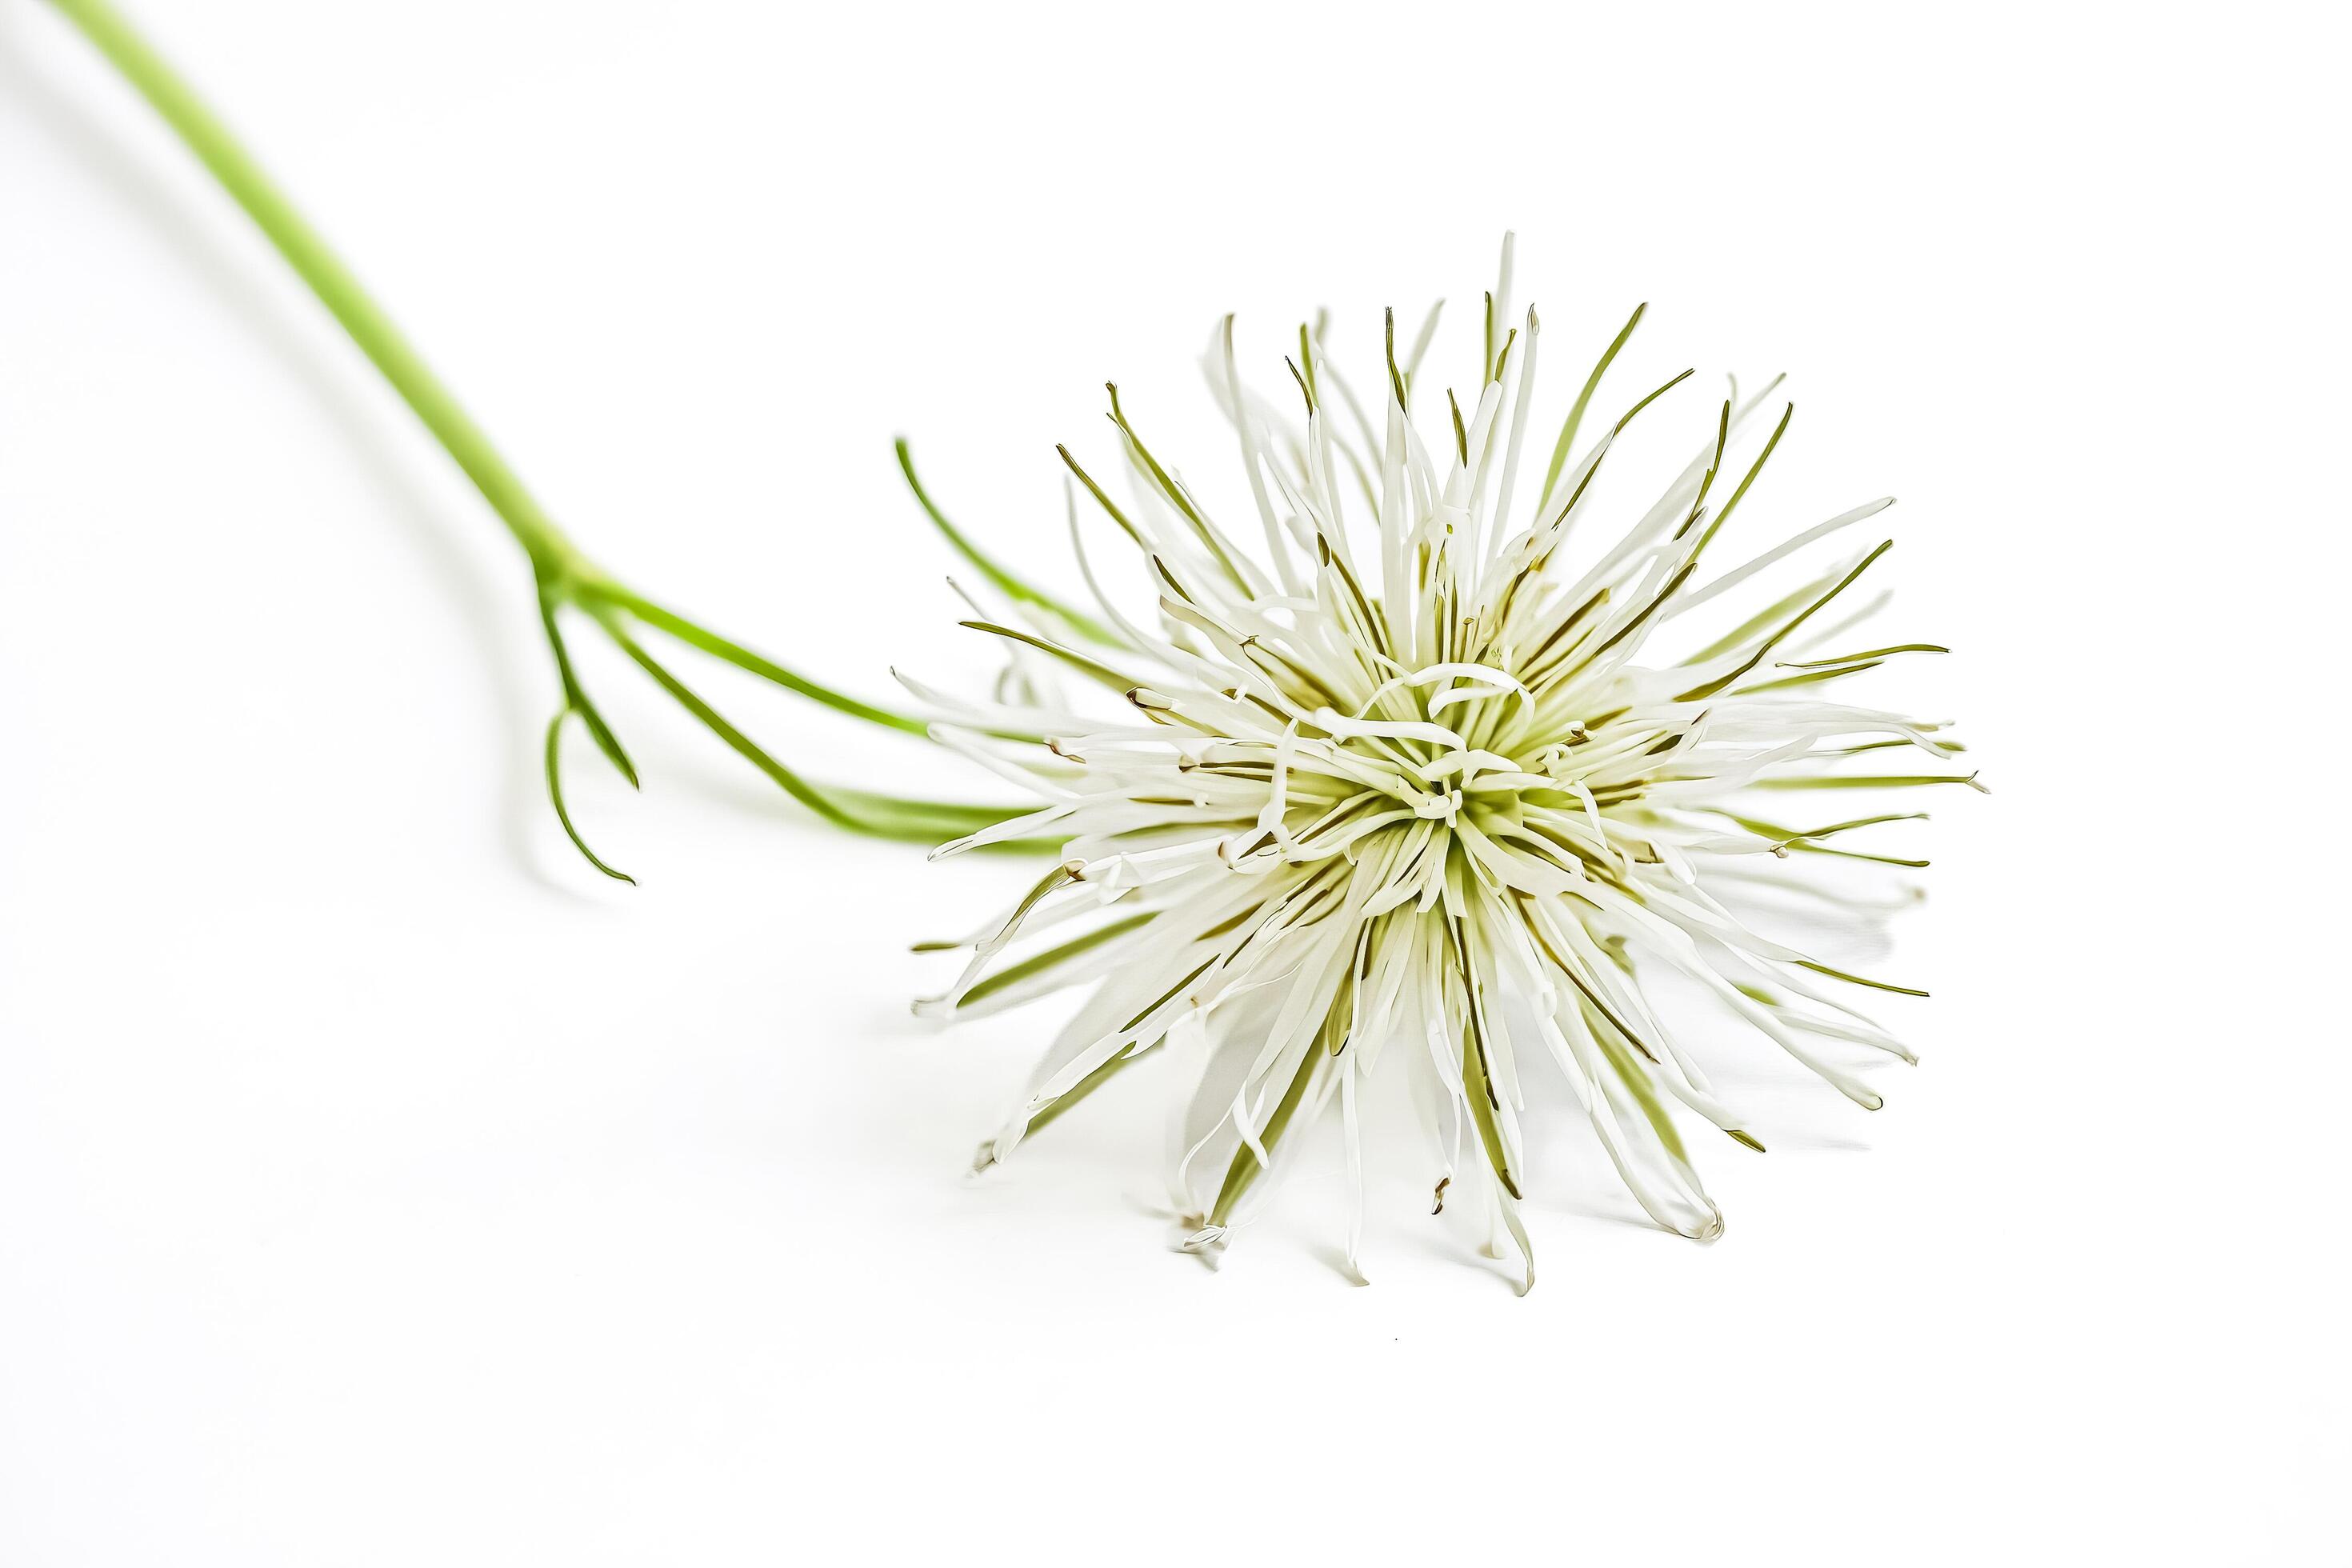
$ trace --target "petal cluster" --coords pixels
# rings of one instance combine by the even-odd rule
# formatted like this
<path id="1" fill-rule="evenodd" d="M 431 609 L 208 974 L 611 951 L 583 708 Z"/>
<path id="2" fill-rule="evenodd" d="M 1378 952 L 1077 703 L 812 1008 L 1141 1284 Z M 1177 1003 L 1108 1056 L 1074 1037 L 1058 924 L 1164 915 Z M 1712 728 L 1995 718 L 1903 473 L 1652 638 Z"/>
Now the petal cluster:
<path id="1" fill-rule="evenodd" d="M 1225 321 L 1205 361 L 1253 514 L 1220 521 L 1146 443 L 1110 393 L 1124 477 L 1104 484 L 1066 450 L 1074 507 L 1097 511 L 1131 553 L 1151 608 L 1122 612 L 1079 549 L 1094 609 L 1069 607 L 991 567 L 1008 612 L 967 623 L 1013 656 L 993 700 L 969 703 L 908 682 L 954 719 L 937 733 L 1043 803 L 942 849 L 1058 839 L 1061 861 L 977 933 L 958 982 L 919 1010 L 965 1016 L 1074 989 L 1085 994 L 982 1161 L 1001 1161 L 1116 1074 L 1155 1052 L 1187 1058 L 1179 1184 L 1186 1247 L 1214 1251 L 1252 1215 L 1315 1121 L 1336 1117 L 1351 1190 L 1350 1266 L 1361 1225 L 1364 1088 L 1377 1073 L 1409 1077 L 1431 1138 L 1423 1152 L 1439 1202 L 1470 1194 L 1534 1265 L 1519 1209 L 1532 1160 L 1521 1118 L 1538 1079 L 1564 1080 L 1629 1190 L 1659 1226 L 1703 1240 L 1722 1228 L 1676 1126 L 1708 1125 L 1760 1148 L 1663 1017 L 1649 981 L 1671 970 L 1863 1107 L 1880 1103 L 1836 1047 L 1909 1054 L 1847 999 L 1874 984 L 1752 929 L 1726 890 L 1756 879 L 1793 878 L 1823 857 L 1883 860 L 1849 837 L 1916 812 L 1829 818 L 1822 792 L 1959 782 L 1942 726 L 1834 700 L 1838 683 L 1929 644 L 1835 649 L 1868 598 L 1854 587 L 1889 546 L 1870 539 L 1738 616 L 1725 609 L 1753 578 L 1815 544 L 1845 544 L 1891 501 L 1860 505 L 1723 571 L 1721 540 L 1790 424 L 1785 407 L 1748 459 L 1732 458 L 1766 393 L 1713 408 L 1693 459 L 1613 538 L 1590 512 L 1621 433 L 1685 377 L 1655 389 L 1580 447 L 1585 412 L 1640 311 L 1593 369 L 1544 461 L 1528 434 L 1540 329 L 1533 309 L 1508 329 L 1509 247 L 1501 287 L 1489 296 L 1475 396 L 1430 389 L 1419 373 L 1433 331 L 1401 350 L 1391 320 L 1384 363 L 1366 385 L 1345 380 L 1316 331 L 1302 328 L 1282 399 L 1244 388 Z M 1905 750 L 1927 756 L 1930 772 L 1856 771 Z"/>

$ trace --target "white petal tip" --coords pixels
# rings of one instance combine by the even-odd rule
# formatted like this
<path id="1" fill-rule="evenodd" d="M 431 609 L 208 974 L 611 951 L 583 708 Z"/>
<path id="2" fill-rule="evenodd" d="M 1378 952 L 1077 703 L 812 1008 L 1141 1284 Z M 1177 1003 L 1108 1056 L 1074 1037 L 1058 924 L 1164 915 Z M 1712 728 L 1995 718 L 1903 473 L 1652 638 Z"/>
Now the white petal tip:
<path id="1" fill-rule="evenodd" d="M 1212 1258 L 1223 1250 L 1229 1234 L 1227 1226 L 1218 1225 L 1202 1225 L 1192 1230 L 1179 1242 L 1178 1250 Z"/>

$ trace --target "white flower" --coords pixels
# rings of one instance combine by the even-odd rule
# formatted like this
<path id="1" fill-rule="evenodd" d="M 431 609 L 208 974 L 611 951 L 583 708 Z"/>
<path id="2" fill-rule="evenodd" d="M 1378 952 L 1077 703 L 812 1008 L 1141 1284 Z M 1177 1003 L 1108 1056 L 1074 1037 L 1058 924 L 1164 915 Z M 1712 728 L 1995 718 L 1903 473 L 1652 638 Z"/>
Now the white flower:
<path id="1" fill-rule="evenodd" d="M 1887 746 L 1948 758 L 1937 725 L 1825 699 L 1832 684 L 1925 644 L 1817 656 L 1806 650 L 1852 622 L 1843 595 L 1889 545 L 1843 559 L 1719 637 L 1676 637 L 1671 658 L 1648 654 L 1768 565 L 1882 512 L 1888 499 L 1854 508 L 1720 575 L 1699 574 L 1790 421 L 1786 412 L 1741 475 L 1726 459 L 1755 400 L 1715 412 L 1699 454 L 1620 538 L 1596 552 L 1587 499 L 1619 433 L 1678 376 L 1575 454 L 1580 416 L 1635 317 L 1592 371 L 1541 474 L 1524 440 L 1538 346 L 1536 311 L 1507 334 L 1508 241 L 1474 398 L 1433 394 L 1416 374 L 1431 329 L 1400 359 L 1391 317 L 1387 360 L 1368 400 L 1303 328 L 1285 409 L 1244 390 L 1226 320 L 1205 365 L 1234 434 L 1262 554 L 1246 550 L 1136 433 L 1110 395 L 1134 496 L 1122 503 L 1064 450 L 1077 483 L 1141 554 L 1158 616 L 1130 619 L 1096 587 L 1098 618 L 1062 606 L 957 542 L 1007 596 L 1021 624 L 967 623 L 1013 643 L 1016 676 L 987 704 L 959 704 L 912 680 L 917 694 L 958 716 L 940 738 L 1045 798 L 1044 806 L 942 847 L 1060 837 L 1064 860 L 979 933 L 957 984 L 919 1010 L 969 1016 L 1080 986 L 1088 993 L 981 1162 L 999 1161 L 1126 1066 L 1168 1045 L 1198 1058 L 1179 1174 L 1190 1247 L 1214 1250 L 1247 1218 L 1309 1120 L 1338 1111 L 1351 1188 L 1350 1266 L 1363 1203 L 1359 1097 L 1372 1073 L 1410 1074 L 1435 1139 L 1437 1197 L 1484 1191 L 1534 1271 L 1518 1207 L 1531 1161 L 1519 1117 L 1538 1072 L 1563 1075 L 1632 1194 L 1660 1226 L 1704 1241 L 1722 1227 L 1675 1130 L 1673 1105 L 1759 1149 L 1662 1019 L 1645 982 L 1656 967 L 1678 972 L 1864 1107 L 1880 1097 L 1822 1054 L 1825 1039 L 1909 1053 L 1834 994 L 1861 981 L 1749 928 L 1718 896 L 1734 877 L 1793 874 L 1806 853 L 1853 855 L 1841 837 L 1897 817 L 1774 825 L 1756 792 L 1974 780 L 1949 774 L 1855 776 L 1841 760 Z M 1087 717 L 1054 698 L 1061 674 L 1105 689 L 1117 716 Z"/>

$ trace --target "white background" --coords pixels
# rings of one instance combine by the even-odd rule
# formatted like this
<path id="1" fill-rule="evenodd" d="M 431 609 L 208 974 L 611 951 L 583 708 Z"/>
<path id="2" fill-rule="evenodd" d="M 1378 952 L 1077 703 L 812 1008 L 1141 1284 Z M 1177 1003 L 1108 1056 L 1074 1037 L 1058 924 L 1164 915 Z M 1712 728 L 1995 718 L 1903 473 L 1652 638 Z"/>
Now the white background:
<path id="1" fill-rule="evenodd" d="M 1532 1215 L 1543 1279 L 1525 1300 L 1405 1184 L 1376 1198 L 1364 1289 L 1333 1269 L 1339 1189 L 1311 1169 L 1215 1273 L 1169 1251 L 1157 1189 L 1165 1079 L 1139 1071 L 984 1182 L 962 1175 L 1050 1022 L 1019 1014 L 940 1036 L 904 1011 L 941 973 L 905 944 L 973 923 L 1023 873 L 828 837 L 609 659 L 590 671 L 648 776 L 635 797 L 575 751 L 577 810 L 636 891 L 580 866 L 539 799 L 535 747 L 554 697 L 519 560 L 490 516 L 193 164 L 41 5 L 8 0 L 0 17 L 0 1561 L 14 1565 L 961 1561 L 2345 1562 L 2343 856 L 2341 47 L 2312 7 L 824 7 L 144 0 L 152 29 L 352 258 L 584 545 L 628 580 L 849 688 L 883 695 L 888 663 L 962 678 L 946 557 L 898 486 L 887 440 L 904 430 L 958 519 L 1064 585 L 1055 440 L 1103 452 L 1102 380 L 1183 446 L 1206 409 L 1192 361 L 1223 310 L 1278 384 L 1279 332 L 1319 304 L 1367 345 L 1381 304 L 1475 303 L 1507 226 L 1546 323 L 1553 397 L 1638 300 L 1653 308 L 1602 405 L 1679 370 L 1790 373 L 1801 415 L 1745 521 L 1760 541 L 1892 490 L 1898 632 L 1959 650 L 1906 672 L 1910 706 L 1957 714 L 1997 794 L 1935 801 L 1933 894 L 1881 964 L 1937 993 L 1894 1016 L 1925 1056 L 1874 1119 L 1820 1090 L 1767 1099 L 1774 1152 L 1699 1149 L 1730 1230 L 1709 1248 L 1649 1231 L 1576 1159 L 1538 1174 Z M 706 682 L 795 763 L 940 787 L 933 759 L 711 673 Z M 1675 408 L 1675 457 L 1711 417 L 1703 391 Z"/>

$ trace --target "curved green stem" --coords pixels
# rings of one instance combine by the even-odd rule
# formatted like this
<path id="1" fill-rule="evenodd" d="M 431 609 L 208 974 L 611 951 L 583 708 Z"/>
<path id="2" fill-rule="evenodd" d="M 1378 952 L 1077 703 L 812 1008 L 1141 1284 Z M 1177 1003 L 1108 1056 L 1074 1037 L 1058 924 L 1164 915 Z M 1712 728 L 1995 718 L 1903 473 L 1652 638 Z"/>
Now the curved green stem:
<path id="1" fill-rule="evenodd" d="M 578 710 L 569 706 L 559 710 L 550 722 L 543 741 L 543 769 L 551 805 L 566 836 L 577 850 L 590 864 L 607 877 L 635 886 L 634 878 L 605 862 L 593 852 L 575 826 L 565 804 L 561 783 L 561 738 L 563 722 Z"/>
<path id="2" fill-rule="evenodd" d="M 633 786 L 638 782 L 635 766 L 583 686 L 562 637 L 558 612 L 567 607 L 583 611 L 674 700 L 805 806 L 839 827 L 883 837 L 937 842 L 1017 815 L 1019 808 L 905 800 L 813 785 L 760 748 L 638 647 L 620 623 L 624 616 L 840 712 L 903 732 L 926 735 L 925 721 L 858 700 L 800 675 L 624 587 L 595 568 L 545 511 L 489 439 L 346 265 L 187 83 L 107 0 L 49 0 L 149 103 L 250 218 L 470 480 L 530 559 L 536 582 L 541 621 L 562 682 L 563 705 L 548 729 L 543 748 L 550 796 L 562 829 L 589 862 L 608 876 L 628 879 L 591 852 L 572 821 L 561 790 L 559 745 L 563 720 L 577 713 L 601 752 Z M 1051 848 L 1025 839 L 1003 847 Z"/>
<path id="3" fill-rule="evenodd" d="M 879 725 L 919 736 L 928 735 L 929 725 L 923 720 L 871 705 L 808 679 L 744 647 L 703 627 L 607 579 L 593 576 L 579 584 L 582 597 L 608 605 L 704 652 L 759 676 L 820 704 Z"/>
<path id="4" fill-rule="evenodd" d="M 908 441 L 902 437 L 894 442 L 894 449 L 907 484 L 921 509 L 953 549 L 973 564 L 990 583 L 1011 599 L 1041 608 L 1055 616 L 1088 640 L 1108 647 L 1127 648 L 1127 641 L 1108 627 L 1020 579 L 986 554 L 945 516 L 918 478 Z"/>
<path id="5" fill-rule="evenodd" d="M 875 837 L 935 844 L 1023 815 L 1024 807 L 999 807 L 899 798 L 814 784 L 775 759 L 641 647 L 607 614 L 599 617 L 617 646 L 700 723 L 807 809 L 837 827 Z"/>
<path id="6" fill-rule="evenodd" d="M 157 111 L 258 227 L 467 475 L 544 575 L 581 571 L 586 564 L 482 431 L 341 260 L 194 90 L 107 0 L 51 0 Z"/>

